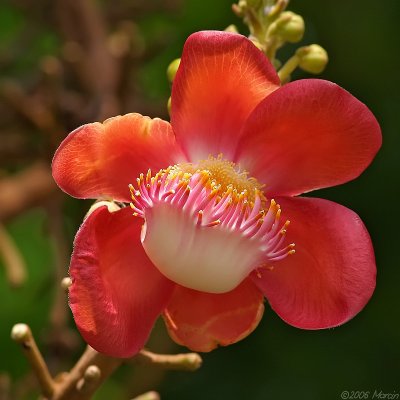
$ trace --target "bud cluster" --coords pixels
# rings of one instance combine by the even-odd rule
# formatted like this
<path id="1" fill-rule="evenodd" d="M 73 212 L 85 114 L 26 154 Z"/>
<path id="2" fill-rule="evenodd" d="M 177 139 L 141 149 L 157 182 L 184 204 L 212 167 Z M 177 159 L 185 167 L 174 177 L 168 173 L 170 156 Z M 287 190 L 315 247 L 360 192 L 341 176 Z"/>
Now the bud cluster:
<path id="1" fill-rule="evenodd" d="M 249 38 L 260 49 L 264 52 L 278 70 L 282 63 L 276 58 L 276 53 L 281 47 L 287 43 L 295 43 L 300 42 L 303 38 L 305 30 L 305 24 L 302 16 L 290 11 L 286 10 L 289 0 L 239 0 L 238 4 L 233 4 L 232 8 L 236 15 L 240 17 L 249 28 L 250 33 Z M 318 74 L 323 71 L 328 61 L 328 57 L 326 51 L 319 45 L 314 44 L 297 49 L 293 57 L 288 60 L 278 72 L 283 84 L 290 80 L 290 75 L 294 69 L 298 67 L 307 72 L 314 74 Z M 229 28 L 230 32 L 236 28 L 232 25 Z"/>

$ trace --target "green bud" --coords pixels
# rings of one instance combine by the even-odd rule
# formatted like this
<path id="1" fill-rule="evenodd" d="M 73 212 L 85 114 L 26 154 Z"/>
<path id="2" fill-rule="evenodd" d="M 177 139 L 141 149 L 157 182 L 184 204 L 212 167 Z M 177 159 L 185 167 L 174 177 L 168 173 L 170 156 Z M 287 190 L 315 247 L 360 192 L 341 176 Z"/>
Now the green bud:
<path id="1" fill-rule="evenodd" d="M 172 83 L 174 79 L 180 64 L 180 58 L 177 58 L 170 63 L 167 69 L 167 74 L 168 80 Z"/>
<path id="2" fill-rule="evenodd" d="M 232 24 L 230 25 L 226 28 L 225 29 L 224 31 L 227 32 L 234 33 L 238 33 L 238 30 L 236 26 Z"/>
<path id="3" fill-rule="evenodd" d="M 171 97 L 169 97 L 167 104 L 167 106 L 168 114 L 171 115 Z"/>
<path id="4" fill-rule="evenodd" d="M 272 60 L 272 63 L 275 69 L 275 70 L 279 70 L 281 67 L 282 66 L 282 62 L 280 60 L 275 58 L 275 59 Z"/>
<path id="5" fill-rule="evenodd" d="M 320 74 L 325 68 L 328 62 L 328 55 L 326 51 L 320 46 L 316 44 L 313 44 L 308 46 L 299 48 L 296 52 L 296 54 L 299 58 L 299 67 L 303 70 L 310 73 L 316 74 Z"/>
<path id="6" fill-rule="evenodd" d="M 263 45 L 260 42 L 256 37 L 252 36 L 249 37 L 250 40 L 259 50 L 264 51 Z"/>
<path id="7" fill-rule="evenodd" d="M 240 0 L 237 5 L 236 3 L 232 4 L 232 10 L 239 18 L 243 18 L 245 16 L 247 8 L 247 4 L 246 0 Z"/>
<path id="8" fill-rule="evenodd" d="M 301 16 L 290 11 L 284 11 L 274 23 L 276 26 L 273 32 L 282 39 L 287 42 L 295 43 L 301 40 L 303 37 L 305 29 L 304 21 Z"/>
<path id="9" fill-rule="evenodd" d="M 286 8 L 288 6 L 289 0 L 274 0 L 273 2 L 269 1 L 265 6 L 264 11 L 265 9 L 265 14 L 268 18 L 273 20 L 274 19 L 278 17 Z"/>
<path id="10" fill-rule="evenodd" d="M 262 0 L 246 0 L 247 6 L 256 10 L 258 10 L 262 5 Z"/>

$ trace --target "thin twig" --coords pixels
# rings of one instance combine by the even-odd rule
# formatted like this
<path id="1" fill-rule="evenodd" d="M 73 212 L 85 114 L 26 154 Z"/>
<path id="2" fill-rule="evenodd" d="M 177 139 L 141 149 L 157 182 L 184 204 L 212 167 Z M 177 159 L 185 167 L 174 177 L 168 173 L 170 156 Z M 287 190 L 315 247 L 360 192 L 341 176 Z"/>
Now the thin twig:
<path id="1" fill-rule="evenodd" d="M 159 354 L 151 352 L 147 350 L 143 349 L 131 360 L 143 364 L 149 364 L 157 366 L 163 368 L 171 370 L 179 370 L 194 371 L 200 368 L 202 363 L 202 359 L 199 354 L 195 353 L 187 353 L 170 355 L 164 354 Z"/>
<path id="2" fill-rule="evenodd" d="M 79 58 L 78 62 L 72 64 L 79 77 L 82 84 L 87 86 L 99 103 L 99 109 L 96 118 L 100 120 L 118 114 L 120 106 L 116 93 L 120 76 L 120 72 L 119 61 L 111 55 L 106 45 L 108 36 L 107 28 L 105 19 L 96 4 L 94 0 L 77 0 L 73 1 L 65 0 L 57 0 L 57 5 L 59 25 L 66 41 L 69 42 L 83 44 L 83 48 L 85 56 Z M 95 75 L 92 71 L 96 71 Z"/>
<path id="3" fill-rule="evenodd" d="M 89 400 L 100 386 L 126 359 L 115 358 L 99 353 L 89 346 L 87 348 L 75 365 L 68 373 L 62 373 L 57 381 L 54 381 L 49 372 L 46 364 L 37 347 L 30 329 L 26 324 L 18 324 L 13 327 L 11 335 L 12 339 L 20 344 L 39 382 L 43 396 L 51 400 Z M 139 363 L 153 365 L 172 370 L 180 370 L 193 371 L 201 367 L 202 359 L 197 353 L 190 353 L 173 355 L 157 354 L 144 349 L 131 359 Z M 146 394 L 155 398 L 153 391 Z"/>
<path id="4" fill-rule="evenodd" d="M 34 206 L 42 203 L 59 190 L 52 177 L 50 169 L 44 162 L 37 162 L 21 172 L 17 174 L 0 180 L 0 222 L 9 219 Z"/>
<path id="5" fill-rule="evenodd" d="M 77 382 L 76 389 L 83 394 L 87 395 L 95 392 L 98 386 L 101 376 L 101 371 L 98 366 L 94 365 L 90 365 L 85 371 L 82 379 Z"/>
<path id="6" fill-rule="evenodd" d="M 57 385 L 57 389 L 52 399 L 50 400 L 85 400 L 90 399 L 93 394 L 97 389 L 114 371 L 124 360 L 107 356 L 99 353 L 89 346 L 87 346 L 86 350 L 78 361 L 68 374 L 66 374 L 64 379 Z M 82 378 L 85 379 L 85 373 L 90 366 L 95 366 L 99 369 L 101 377 L 94 382 L 88 385 L 81 381 Z"/>
<path id="7" fill-rule="evenodd" d="M 12 238 L 8 233 L 4 226 L 0 222 L 0 258 L 2 258 L 6 273 L 7 280 L 12 287 L 19 287 L 25 282 L 27 275 L 25 262 L 18 248 L 14 242 Z"/>
<path id="8" fill-rule="evenodd" d="M 52 378 L 45 362 L 37 346 L 31 331 L 29 327 L 25 324 L 16 324 L 13 328 L 11 334 L 12 339 L 20 345 L 33 370 L 38 381 L 43 395 L 45 397 L 50 399 L 53 394 L 55 388 L 53 378 Z"/>
<path id="9" fill-rule="evenodd" d="M 3 372 L 0 372 L 0 400 L 8 400 L 10 399 L 10 395 L 11 381 L 10 377 L 7 373 Z"/>
<path id="10" fill-rule="evenodd" d="M 49 235 L 53 243 L 54 252 L 55 276 L 55 281 L 60 283 L 65 275 L 66 275 L 69 262 L 70 252 L 68 241 L 64 232 L 64 226 L 62 212 L 62 199 L 59 197 L 48 203 L 47 202 L 46 209 L 48 216 L 48 222 Z M 65 292 L 61 287 L 57 287 L 55 298 L 50 314 L 50 320 L 52 327 L 56 333 L 61 331 L 66 327 L 68 320 L 68 309 L 65 297 Z"/>
<path id="11" fill-rule="evenodd" d="M 64 130 L 57 121 L 52 110 L 49 109 L 45 103 L 29 96 L 19 84 L 15 81 L 10 80 L 1 83 L 0 88 L 0 93 L 12 107 L 31 122 L 41 132 L 45 132 L 51 136 L 56 134 L 58 135 Z"/>
<path id="12" fill-rule="evenodd" d="M 160 396 L 157 392 L 153 391 L 149 391 L 149 392 L 144 393 L 138 396 L 131 400 L 160 400 Z"/>

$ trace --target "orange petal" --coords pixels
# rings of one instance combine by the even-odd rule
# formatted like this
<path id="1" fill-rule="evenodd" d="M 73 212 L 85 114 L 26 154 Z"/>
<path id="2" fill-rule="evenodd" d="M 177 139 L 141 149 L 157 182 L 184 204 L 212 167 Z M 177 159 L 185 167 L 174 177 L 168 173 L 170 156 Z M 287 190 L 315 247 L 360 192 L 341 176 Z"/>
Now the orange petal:
<path id="1" fill-rule="evenodd" d="M 94 123 L 85 125 L 75 130 L 62 142 L 53 159 L 53 176 L 59 186 L 70 195 L 80 198 L 110 198 L 121 201 L 130 201 L 130 193 L 127 185 L 134 182 L 140 173 L 145 173 L 150 168 L 157 171 L 184 159 L 181 151 L 175 140 L 170 124 L 160 119 L 153 119 L 137 114 L 129 114 L 108 119 L 103 123 Z"/>
<path id="2" fill-rule="evenodd" d="M 125 208 L 111 214 L 106 207 L 100 207 L 87 217 L 77 234 L 74 244 L 74 251 L 71 259 L 70 272 L 72 284 L 69 290 L 69 301 L 78 329 L 87 343 L 99 352 L 118 357 L 130 357 L 137 353 L 144 345 L 156 319 L 167 304 L 175 285 L 158 272 L 146 255 L 140 242 L 141 220 L 133 217 L 130 208 Z"/>
<path id="3" fill-rule="evenodd" d="M 357 214 L 345 207 L 330 201 L 316 198 L 283 198 L 277 198 L 282 208 L 282 217 L 290 219 L 291 223 L 287 233 L 288 240 L 296 243 L 296 253 L 274 264 L 272 269 L 259 269 L 257 273 L 252 274 L 253 281 L 263 292 L 273 308 L 281 318 L 291 325 L 304 329 L 320 329 L 338 326 L 352 318 L 363 308 L 370 298 L 375 288 L 376 272 L 374 253 L 368 232 Z"/>
<path id="4" fill-rule="evenodd" d="M 345 90 L 333 83 L 317 79 L 305 79 L 292 82 L 283 86 L 269 96 L 256 108 L 247 121 L 235 160 L 253 176 L 266 185 L 266 194 L 270 197 L 280 195 L 291 196 L 317 189 L 341 184 L 357 177 L 370 164 L 381 145 L 382 139 L 379 125 L 370 110 L 362 103 Z"/>
<path id="5" fill-rule="evenodd" d="M 163 315 L 170 335 L 177 343 L 185 346 L 194 351 L 209 352 L 219 345 L 224 346 L 235 343 L 248 336 L 257 326 L 263 314 L 264 308 L 262 295 L 250 280 L 247 279 L 236 288 L 228 293 L 220 294 L 213 294 L 197 291 L 180 286 L 176 287 Z"/>
<path id="6" fill-rule="evenodd" d="M 233 155 L 245 121 L 250 113 L 260 101 L 273 91 L 279 87 L 280 82 L 273 67 L 264 54 L 255 47 L 248 39 L 241 35 L 224 32 L 207 31 L 195 33 L 188 38 L 185 44 L 179 69 L 174 81 L 172 91 L 172 108 L 171 121 L 178 141 L 191 161 L 196 161 L 207 158 L 210 154 L 215 155 L 223 152 L 225 159 L 231 159 Z"/>

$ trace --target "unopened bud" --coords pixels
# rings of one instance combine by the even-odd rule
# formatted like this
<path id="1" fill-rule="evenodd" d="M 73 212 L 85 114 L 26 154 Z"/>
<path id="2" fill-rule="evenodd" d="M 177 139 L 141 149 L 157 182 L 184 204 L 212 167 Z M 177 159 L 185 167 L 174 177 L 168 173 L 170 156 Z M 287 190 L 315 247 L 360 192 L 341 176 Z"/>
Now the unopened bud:
<path id="1" fill-rule="evenodd" d="M 301 16 L 290 11 L 284 11 L 275 22 L 274 33 L 282 39 L 287 42 L 295 43 L 301 40 L 303 37 L 305 29 L 304 21 Z"/>
<path id="2" fill-rule="evenodd" d="M 167 106 L 168 114 L 171 115 L 171 97 L 169 97 L 167 104 Z"/>
<path id="3" fill-rule="evenodd" d="M 227 28 L 226 27 L 224 31 L 227 32 L 234 33 L 238 33 L 238 31 L 237 27 L 233 24 L 229 25 Z"/>
<path id="4" fill-rule="evenodd" d="M 242 18 L 244 15 L 244 10 L 240 7 L 239 6 L 239 5 L 234 3 L 231 7 L 233 12 L 240 18 Z"/>
<path id="5" fill-rule="evenodd" d="M 296 52 L 296 54 L 299 58 L 299 67 L 305 71 L 310 73 L 317 74 L 321 73 L 325 68 L 328 62 L 328 55 L 326 51 L 320 46 L 316 44 L 313 44 L 308 46 L 299 48 Z"/>
<path id="6" fill-rule="evenodd" d="M 174 79 L 180 64 L 181 59 L 179 58 L 177 58 L 170 63 L 167 69 L 167 74 L 168 80 L 172 83 Z"/>
<path id="7" fill-rule="evenodd" d="M 259 50 L 264 51 L 263 45 L 260 42 L 256 37 L 252 36 L 249 37 L 250 40 Z"/>
<path id="8" fill-rule="evenodd" d="M 262 0 L 246 0 L 247 7 L 252 8 L 255 10 L 258 10 L 262 5 Z"/>

